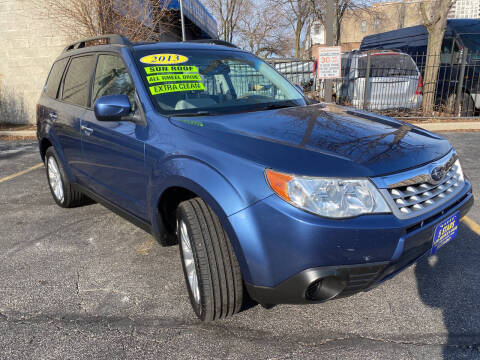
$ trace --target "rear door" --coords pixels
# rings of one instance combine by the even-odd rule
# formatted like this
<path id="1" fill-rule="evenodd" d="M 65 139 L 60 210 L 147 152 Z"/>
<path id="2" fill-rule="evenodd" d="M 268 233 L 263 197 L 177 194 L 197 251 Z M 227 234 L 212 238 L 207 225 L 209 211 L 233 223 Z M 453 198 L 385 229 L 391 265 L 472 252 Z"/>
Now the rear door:
<path id="1" fill-rule="evenodd" d="M 91 54 L 72 57 L 67 68 L 60 91 L 60 95 L 54 110 L 49 115 L 52 120 L 54 131 L 63 151 L 64 157 L 70 168 L 76 176 L 78 173 L 78 168 L 82 160 L 80 128 L 82 118 L 85 114 L 88 105 L 89 97 L 91 76 L 95 62 L 95 56 Z"/>
<path id="2" fill-rule="evenodd" d="M 419 84 L 419 72 L 413 60 L 409 55 L 391 52 L 387 53 L 380 53 L 371 55 L 371 67 L 369 84 L 370 86 L 370 93 L 367 108 L 371 110 L 377 110 L 401 108 L 415 108 L 418 103 L 416 96 L 417 88 Z M 358 59 L 361 78 L 365 78 L 367 66 L 367 56 L 363 56 Z M 361 93 L 363 96 L 363 89 L 358 89 Z"/>
<path id="3" fill-rule="evenodd" d="M 57 101 L 59 94 L 60 86 L 69 58 L 69 57 L 56 61 L 53 65 L 38 103 L 37 120 L 37 131 L 41 131 L 43 133 L 48 133 L 56 121 L 58 109 L 61 104 Z M 60 156 L 64 155 L 56 146 Z"/>
<path id="4" fill-rule="evenodd" d="M 147 220 L 146 203 L 147 177 L 144 165 L 144 137 L 146 133 L 146 127 L 129 121 L 100 122 L 96 119 L 93 109 L 93 105 L 98 98 L 109 95 L 127 95 L 134 110 L 137 106 L 134 84 L 121 56 L 114 53 L 103 53 L 98 55 L 92 89 L 91 106 L 86 113 L 82 125 L 82 148 L 83 154 L 82 169 L 84 180 L 92 190 L 106 199 L 137 216 Z"/>

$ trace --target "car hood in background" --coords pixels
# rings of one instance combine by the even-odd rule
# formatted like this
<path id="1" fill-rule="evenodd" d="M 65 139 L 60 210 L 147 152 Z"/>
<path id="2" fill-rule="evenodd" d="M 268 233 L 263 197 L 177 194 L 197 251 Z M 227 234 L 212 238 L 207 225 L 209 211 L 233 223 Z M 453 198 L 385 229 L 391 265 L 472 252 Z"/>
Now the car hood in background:
<path id="1" fill-rule="evenodd" d="M 193 118 L 176 117 L 171 119 L 175 125 L 194 132 L 217 143 L 220 149 L 245 157 L 277 170 L 306 175 L 323 176 L 377 176 L 397 172 L 422 165 L 444 156 L 451 148 L 449 142 L 441 137 L 411 125 L 386 117 L 366 112 L 333 105 L 318 105 L 295 107 L 276 110 Z"/>

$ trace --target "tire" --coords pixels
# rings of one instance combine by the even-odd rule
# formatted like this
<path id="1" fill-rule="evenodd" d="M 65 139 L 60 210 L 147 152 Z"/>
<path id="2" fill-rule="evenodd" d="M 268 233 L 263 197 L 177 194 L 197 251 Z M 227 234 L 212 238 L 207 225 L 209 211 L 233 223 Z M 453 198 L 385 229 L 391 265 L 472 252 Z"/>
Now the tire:
<path id="1" fill-rule="evenodd" d="M 181 203 L 177 209 L 177 233 L 183 270 L 192 308 L 201 321 L 211 321 L 231 316 L 241 310 L 244 296 L 244 291 L 242 278 L 239 265 L 228 237 L 213 210 L 200 198 L 195 198 Z"/>
<path id="2" fill-rule="evenodd" d="M 45 157 L 45 166 L 47 177 L 47 179 L 51 193 L 55 201 L 60 207 L 67 208 L 76 207 L 93 202 L 90 199 L 80 192 L 73 190 L 73 189 L 66 175 L 63 167 L 58 155 L 53 147 L 49 147 L 46 152 Z"/>

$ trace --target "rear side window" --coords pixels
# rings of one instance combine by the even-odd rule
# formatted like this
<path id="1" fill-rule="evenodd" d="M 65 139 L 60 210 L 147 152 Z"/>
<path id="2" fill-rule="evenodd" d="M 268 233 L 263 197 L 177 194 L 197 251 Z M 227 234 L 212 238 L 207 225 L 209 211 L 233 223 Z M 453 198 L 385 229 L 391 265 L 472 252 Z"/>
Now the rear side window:
<path id="1" fill-rule="evenodd" d="M 56 99 L 58 95 L 59 86 L 67 63 L 69 58 L 65 58 L 54 63 L 49 76 L 45 87 L 45 91 L 46 95 L 52 98 Z"/>
<path id="2" fill-rule="evenodd" d="M 100 96 L 115 95 L 127 95 L 132 105 L 135 103 L 135 89 L 126 67 L 123 61 L 120 57 L 113 55 L 99 55 L 93 88 L 92 101 L 93 104 Z"/>
<path id="3" fill-rule="evenodd" d="M 84 107 L 87 107 L 88 103 L 90 84 L 95 58 L 94 56 L 90 55 L 88 56 L 77 57 L 72 59 L 65 77 L 63 89 L 63 100 L 66 102 Z"/>
<path id="4" fill-rule="evenodd" d="M 390 77 L 413 76 L 417 76 L 418 72 L 415 64 L 413 60 L 410 56 L 401 54 L 385 55 L 371 55 L 371 68 L 370 77 Z M 361 78 L 365 77 L 367 66 L 367 56 L 363 56 L 358 59 L 358 67 L 359 77 Z"/>

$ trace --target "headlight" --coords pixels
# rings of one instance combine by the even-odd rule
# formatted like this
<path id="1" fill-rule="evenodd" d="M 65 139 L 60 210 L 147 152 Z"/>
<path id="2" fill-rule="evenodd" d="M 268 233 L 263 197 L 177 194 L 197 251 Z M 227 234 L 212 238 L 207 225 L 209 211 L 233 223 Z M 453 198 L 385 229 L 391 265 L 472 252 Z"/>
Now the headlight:
<path id="1" fill-rule="evenodd" d="M 344 218 L 356 216 L 363 214 L 380 213 L 390 213 L 391 211 L 381 194 L 369 179 L 349 179 L 323 178 L 299 176 L 292 175 L 276 172 L 267 168 L 266 173 L 266 178 L 270 186 L 276 194 L 289 203 L 299 208 L 325 217 L 334 218 Z"/>

